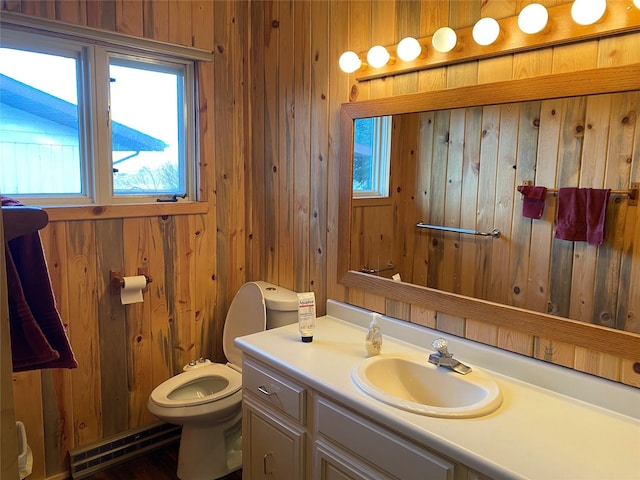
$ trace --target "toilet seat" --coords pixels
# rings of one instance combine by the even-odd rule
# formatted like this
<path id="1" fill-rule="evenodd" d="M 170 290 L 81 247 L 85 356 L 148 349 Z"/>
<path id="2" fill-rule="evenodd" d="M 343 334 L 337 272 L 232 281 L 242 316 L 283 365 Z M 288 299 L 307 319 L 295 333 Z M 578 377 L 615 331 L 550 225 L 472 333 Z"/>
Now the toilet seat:
<path id="1" fill-rule="evenodd" d="M 147 406 L 151 414 L 166 422 L 182 426 L 178 464 L 178 478 L 185 479 L 221 478 L 225 475 L 242 467 L 242 457 L 238 447 L 242 441 L 242 352 L 234 344 L 235 338 L 264 331 L 267 326 L 267 307 L 265 295 L 272 300 L 276 287 L 265 282 L 247 282 L 238 290 L 231 303 L 225 320 L 223 332 L 223 348 L 228 364 L 200 362 L 195 363 L 197 368 L 190 368 L 158 385 L 149 395 Z M 296 311 L 297 306 L 297 295 L 287 290 L 271 309 L 279 313 Z M 282 304 L 286 299 L 290 301 L 290 308 Z M 277 321 L 283 321 L 281 315 L 277 315 Z"/>
<path id="2" fill-rule="evenodd" d="M 161 384 L 152 391 L 150 399 L 154 404 L 163 407 L 185 407 L 199 405 L 219 400 L 234 394 L 242 388 L 242 374 L 226 365 L 214 363 L 207 366 L 181 373 L 169 379 Z"/>

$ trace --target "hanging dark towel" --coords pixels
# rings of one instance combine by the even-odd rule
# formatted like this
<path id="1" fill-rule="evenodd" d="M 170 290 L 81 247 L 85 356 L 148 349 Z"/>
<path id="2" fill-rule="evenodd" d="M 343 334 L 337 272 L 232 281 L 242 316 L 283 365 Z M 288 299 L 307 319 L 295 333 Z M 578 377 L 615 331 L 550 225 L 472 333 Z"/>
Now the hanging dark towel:
<path id="1" fill-rule="evenodd" d="M 532 186 L 527 185 L 520 187 L 520 191 L 523 195 L 523 206 L 522 215 L 525 217 L 535 219 L 540 219 L 543 213 L 546 199 L 547 188 L 543 186 Z"/>
<path id="2" fill-rule="evenodd" d="M 558 189 L 558 201 L 555 238 L 573 241 L 586 241 L 592 245 L 600 245 L 604 238 L 604 229 L 607 204 L 611 189 L 598 189 L 569 187 Z"/>
<path id="3" fill-rule="evenodd" d="M 35 231 L 18 237 L 5 243 L 5 252 L 7 267 L 7 281 L 11 339 L 12 343 L 13 371 L 21 371 L 48 368 L 76 368 L 77 364 L 66 334 L 65 329 L 56 306 L 39 233 Z M 3 197 L 2 204 L 17 205 L 15 201 Z"/>

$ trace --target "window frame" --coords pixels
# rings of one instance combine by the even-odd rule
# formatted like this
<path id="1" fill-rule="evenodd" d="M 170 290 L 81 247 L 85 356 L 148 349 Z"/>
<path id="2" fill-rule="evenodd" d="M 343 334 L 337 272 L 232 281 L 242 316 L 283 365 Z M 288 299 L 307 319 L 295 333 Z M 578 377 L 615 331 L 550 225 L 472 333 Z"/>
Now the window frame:
<path id="1" fill-rule="evenodd" d="M 372 188 L 368 190 L 352 190 L 352 195 L 353 199 L 379 198 L 387 198 L 391 195 L 389 191 L 390 181 L 391 141 L 392 125 L 392 115 L 373 117 L 373 141 L 371 159 L 372 166 L 371 171 L 372 176 L 371 180 Z"/>
<path id="2" fill-rule="evenodd" d="M 0 19 L 0 36 L 3 46 L 37 52 L 54 54 L 61 51 L 66 57 L 71 52 L 78 56 L 78 121 L 81 163 L 82 190 L 81 194 L 48 195 L 15 195 L 26 204 L 72 206 L 120 205 L 154 203 L 178 200 L 173 194 L 143 195 L 116 194 L 113 189 L 111 130 L 111 120 L 107 114 L 100 114 L 101 108 L 108 108 L 110 100 L 109 69 L 111 59 L 123 60 L 159 66 L 158 71 L 182 71 L 183 100 L 180 104 L 184 121 L 178 137 L 184 140 L 183 163 L 185 188 L 187 196 L 186 203 L 199 201 L 199 164 L 198 91 L 197 63 L 203 61 L 212 62 L 212 52 L 204 50 L 106 31 L 8 12 L 4 12 Z M 86 116 L 91 117 L 92 121 L 88 122 Z M 80 62 L 84 63 L 86 68 L 82 68 Z"/>

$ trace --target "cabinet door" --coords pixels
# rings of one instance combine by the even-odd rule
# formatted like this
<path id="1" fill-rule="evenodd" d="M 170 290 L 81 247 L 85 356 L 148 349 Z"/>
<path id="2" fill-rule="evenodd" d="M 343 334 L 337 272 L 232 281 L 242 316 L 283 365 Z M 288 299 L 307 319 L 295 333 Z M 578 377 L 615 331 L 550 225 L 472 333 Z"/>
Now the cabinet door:
<path id="1" fill-rule="evenodd" d="M 243 416 L 243 476 L 252 480 L 264 479 L 275 480 L 294 480 L 303 478 L 305 435 L 304 431 L 280 417 L 271 413 L 256 402 L 255 404 L 245 398 Z"/>
<path id="2" fill-rule="evenodd" d="M 313 480 L 368 480 L 385 478 L 382 474 L 371 469 L 344 452 L 337 450 L 322 440 L 314 442 L 313 451 L 313 457 L 314 461 L 313 476 Z"/>

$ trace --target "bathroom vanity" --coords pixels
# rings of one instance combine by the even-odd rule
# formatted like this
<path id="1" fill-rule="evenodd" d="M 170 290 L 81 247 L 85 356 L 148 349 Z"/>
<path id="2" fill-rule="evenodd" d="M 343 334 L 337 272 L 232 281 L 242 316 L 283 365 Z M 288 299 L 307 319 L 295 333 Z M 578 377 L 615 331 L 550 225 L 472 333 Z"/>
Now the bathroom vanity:
<path id="1" fill-rule="evenodd" d="M 564 479 L 640 479 L 640 390 L 527 358 L 389 318 L 383 317 L 380 324 L 383 336 L 382 353 L 423 354 L 426 363 L 433 339 L 443 336 L 449 340 L 449 350 L 461 361 L 495 380 L 501 389 L 502 403 L 493 413 L 471 418 L 442 418 L 414 413 L 379 401 L 358 388 L 352 378 L 352 371 L 365 359 L 365 335 L 371 312 L 329 300 L 326 316 L 318 318 L 313 343 L 302 343 L 296 324 L 236 339 L 236 344 L 243 352 L 243 474 L 249 479 L 366 479 L 379 478 L 452 480 L 497 478 Z"/>

